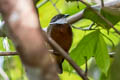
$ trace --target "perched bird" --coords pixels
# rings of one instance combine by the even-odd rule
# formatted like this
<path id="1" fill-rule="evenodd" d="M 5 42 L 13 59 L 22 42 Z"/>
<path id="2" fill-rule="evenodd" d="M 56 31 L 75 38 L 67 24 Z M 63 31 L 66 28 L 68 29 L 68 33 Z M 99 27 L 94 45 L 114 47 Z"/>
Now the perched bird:
<path id="1" fill-rule="evenodd" d="M 56 41 L 56 43 L 60 45 L 66 52 L 68 52 L 72 44 L 72 40 L 73 36 L 72 31 L 70 24 L 67 23 L 66 18 L 68 15 L 60 14 L 57 15 L 53 17 L 47 30 L 47 34 L 54 40 Z M 53 55 L 55 62 L 56 60 L 57 68 L 58 73 L 62 73 L 63 72 L 62 67 L 62 62 L 64 61 L 64 57 L 59 54 L 59 52 L 57 52 L 54 48 L 53 50 L 52 57 Z"/>

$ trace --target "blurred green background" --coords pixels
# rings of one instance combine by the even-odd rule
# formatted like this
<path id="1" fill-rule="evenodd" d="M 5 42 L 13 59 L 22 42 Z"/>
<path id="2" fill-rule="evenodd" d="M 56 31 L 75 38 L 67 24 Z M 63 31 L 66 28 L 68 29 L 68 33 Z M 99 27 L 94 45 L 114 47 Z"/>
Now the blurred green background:
<path id="1" fill-rule="evenodd" d="M 19 56 L 9 56 L 5 57 L 0 57 L 0 67 L 2 71 L 3 69 L 4 74 L 5 75 L 2 75 L 3 73 L 0 73 L 0 80 L 27 80 L 26 74 L 25 74 L 23 66 L 20 61 L 20 60 Z M 56 6 L 62 14 L 69 14 L 70 16 L 73 15 L 78 12 L 84 9 L 85 7 L 86 6 L 79 2 L 67 2 L 64 0 L 52 0 L 56 5 Z M 40 23 L 43 29 L 44 28 L 48 26 L 50 21 L 52 17 L 58 14 L 58 13 L 53 5 L 50 1 L 49 1 L 45 3 L 45 4 L 38 8 L 38 10 L 40 18 Z M 102 72 L 96 63 L 94 58 L 90 58 L 92 59 L 88 60 L 89 76 L 90 80 L 107 80 L 108 74 L 107 75 Z M 72 29 L 73 31 L 73 42 L 72 46 L 70 50 L 70 55 L 73 59 L 76 56 L 73 51 L 82 39 L 88 34 L 92 33 L 94 31 L 81 31 L 83 30 Z M 61 74 L 59 75 L 61 80 L 82 80 L 77 74 L 73 68 L 69 65 L 67 61 L 64 61 L 63 66 L 64 70 L 63 74 Z M 12 42 L 5 37 L 6 38 L 0 38 L 0 51 L 15 51 L 14 47 Z M 108 36 L 108 34 L 106 30 L 102 28 L 98 28 L 102 33 L 112 40 L 115 46 L 119 43 L 119 37 L 111 28 Z M 83 19 L 73 24 L 73 25 L 77 27 L 87 27 L 92 24 L 92 21 L 88 19 Z M 112 44 L 111 44 L 110 40 L 109 40 L 105 37 L 103 37 L 104 39 L 109 52 L 112 52 L 113 48 Z M 83 64 L 84 62 L 79 60 L 79 58 L 77 58 L 78 63 L 80 63 L 80 67 L 84 70 L 85 70 L 85 64 Z M 118 30 L 120 25 L 120 24 L 119 21 L 115 26 Z M 41 0 L 36 4 L 39 5 L 46 0 Z M 104 73 L 108 73 L 110 71 L 108 70 Z M 91 3 L 89 4 L 93 4 L 95 3 Z M 112 61 L 112 60 L 113 59 L 109 60 Z M 90 41 L 89 39 L 88 42 Z M 91 46 L 92 48 L 92 45 Z M 7 79 L 4 79 L 5 78 Z"/>

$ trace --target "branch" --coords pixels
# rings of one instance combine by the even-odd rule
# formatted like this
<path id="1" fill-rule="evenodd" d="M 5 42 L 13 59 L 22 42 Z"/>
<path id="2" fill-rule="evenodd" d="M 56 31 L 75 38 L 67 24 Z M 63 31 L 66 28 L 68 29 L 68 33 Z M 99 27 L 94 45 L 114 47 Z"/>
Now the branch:
<path id="1" fill-rule="evenodd" d="M 35 7 L 39 8 L 49 1 L 50 0 L 43 0 L 43 1 Z"/>
<path id="2" fill-rule="evenodd" d="M 59 14 L 61 14 L 60 10 L 57 8 L 56 3 L 55 3 L 51 0 L 49 0 L 58 13 Z"/>
<path id="3" fill-rule="evenodd" d="M 81 11 L 67 18 L 67 22 L 71 24 L 72 24 L 82 19 L 83 19 L 83 12 L 84 10 Z M 107 7 L 120 7 L 120 1 L 118 0 L 113 1 L 106 2 L 103 4 Z M 99 4 L 97 5 L 92 6 L 92 8 L 101 8 L 101 5 Z M 85 3 L 85 5 L 86 5 L 86 4 Z"/>
<path id="4" fill-rule="evenodd" d="M 10 56 L 19 55 L 17 52 L 0 52 L 0 56 Z"/>
<path id="5" fill-rule="evenodd" d="M 112 28 L 116 31 L 115 32 L 119 34 L 120 36 L 120 33 L 114 26 L 110 21 L 105 18 L 103 18 L 105 17 L 101 15 L 101 14 L 94 10 L 94 8 L 93 8 L 88 4 L 82 0 L 78 0 L 87 6 L 89 8 L 101 18 Z"/>
<path id="6" fill-rule="evenodd" d="M 83 71 L 75 64 L 74 61 L 72 61 L 72 59 L 67 55 L 67 53 L 62 49 L 50 37 L 47 38 L 48 39 L 48 41 L 53 47 L 56 48 L 56 50 L 58 50 L 61 53 L 62 56 L 64 56 L 66 59 L 75 69 L 80 76 L 81 76 L 84 80 L 88 80 L 86 76 L 85 77 Z M 70 17 L 67 19 L 69 23 L 73 24 L 72 23 L 75 23 L 77 21 L 83 18 L 82 15 L 83 12 L 82 11 Z M 36 38 L 32 38 L 32 39 L 35 39 L 34 41 L 31 42 L 29 44 L 33 43 L 34 42 L 36 43 L 32 45 L 33 48 L 33 45 L 39 45 L 36 42 L 37 39 Z M 14 41 L 14 38 L 16 39 L 15 36 L 13 36 L 14 38 L 11 39 Z M 24 36 L 25 38 L 22 39 L 26 39 L 27 36 L 26 35 Z M 29 39 L 25 41 L 25 44 L 26 44 L 26 41 L 28 42 L 29 41 Z M 27 50 L 30 50 L 30 51 L 27 51 L 31 53 L 31 52 L 30 52 L 32 48 Z M 40 35 L 36 37 L 40 38 Z M 40 43 L 41 40 L 38 39 Z M 27 47 L 31 47 L 31 45 Z M 42 52 L 40 50 L 37 51 Z M 11 27 L 12 30 L 14 29 Z M 14 35 L 15 33 L 11 34 Z M 9 9 L 7 11 L 9 11 Z M 33 22 L 35 22 L 34 20 Z M 23 30 L 23 28 L 21 30 Z M 33 53 L 35 53 L 34 51 Z M 16 25 L 19 26 L 19 25 Z M 36 29 L 39 30 L 39 29 Z M 28 30 L 31 31 L 31 30 Z M 31 32 L 29 33 L 30 34 Z M 37 47 L 34 47 L 37 48 Z M 23 20 L 23 21 L 25 21 Z M 18 43 L 20 43 L 18 42 Z M 21 55 L 21 56 L 23 56 Z M 34 58 L 34 59 L 36 59 Z M 9 12 L 8 12 L 9 13 Z M 5 19 L 6 20 L 6 19 Z M 30 19 L 31 20 L 31 19 Z M 29 20 L 28 20 L 29 21 Z M 10 24 L 11 25 L 11 24 Z M 35 25 L 34 25 L 35 26 Z M 14 32 L 14 31 L 13 31 Z M 39 31 L 38 31 L 39 32 Z M 16 32 L 17 33 L 17 32 Z M 31 36 L 31 35 L 30 35 Z M 42 36 L 42 35 L 41 36 Z M 47 35 L 46 35 L 47 36 Z M 41 38 L 42 38 L 42 37 Z M 18 38 L 19 39 L 19 38 Z M 16 40 L 15 40 L 16 41 Z M 44 42 L 43 42 L 44 43 Z M 23 49 L 23 48 L 22 48 Z M 34 54 L 35 55 L 35 54 Z M 33 57 L 33 56 L 32 56 Z M 32 59 L 33 60 L 33 59 Z"/>
<path id="7" fill-rule="evenodd" d="M 49 80 L 59 80 L 59 78 L 56 69 L 55 63 L 51 58 L 49 55 L 48 49 L 46 47 L 46 42 L 43 35 L 42 31 L 40 27 L 38 16 L 37 12 L 33 3 L 33 0 L 0 0 L 0 11 L 2 14 L 3 18 L 5 21 L 6 22 L 8 31 L 11 39 L 15 45 L 16 49 L 19 54 L 23 64 L 24 64 L 28 78 L 30 79 L 28 80 L 42 80 L 40 79 Z M 27 15 L 27 19 L 26 17 Z"/>
<path id="8" fill-rule="evenodd" d="M 72 24 L 82 19 L 83 19 L 83 11 L 81 11 L 67 18 L 67 22 L 70 24 Z"/>
<path id="9" fill-rule="evenodd" d="M 82 78 L 84 80 L 88 80 L 88 79 L 85 75 L 80 67 L 68 56 L 68 53 L 63 50 L 52 38 L 45 33 L 45 36 L 49 44 L 55 49 L 59 52 L 60 52 L 60 56 L 61 55 L 70 63 L 68 64 L 72 64 L 71 65 Z"/>
<path id="10" fill-rule="evenodd" d="M 101 6 L 104 7 L 104 0 L 101 0 Z"/>

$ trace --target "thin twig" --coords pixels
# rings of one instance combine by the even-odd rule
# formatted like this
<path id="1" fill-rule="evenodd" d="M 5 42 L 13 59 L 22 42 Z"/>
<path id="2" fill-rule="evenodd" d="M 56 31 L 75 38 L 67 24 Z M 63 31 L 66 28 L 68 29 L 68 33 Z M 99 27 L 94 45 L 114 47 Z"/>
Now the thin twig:
<path id="1" fill-rule="evenodd" d="M 89 80 L 85 75 L 82 69 L 69 57 L 68 53 L 63 50 L 52 38 L 45 33 L 44 35 L 49 44 L 55 49 L 59 52 L 60 52 L 60 56 L 61 55 L 70 63 L 68 64 L 72 64 L 71 65 L 81 77 L 82 78 L 84 79 L 82 80 Z"/>
<path id="2" fill-rule="evenodd" d="M 112 47 L 115 47 L 115 45 L 113 41 L 107 36 L 105 34 L 101 33 L 102 35 L 112 43 Z"/>
<path id="3" fill-rule="evenodd" d="M 60 10 L 57 8 L 55 3 L 51 0 L 49 0 L 52 4 L 54 8 L 55 8 L 59 15 L 60 14 L 61 14 Z"/>
<path id="4" fill-rule="evenodd" d="M 72 24 L 84 18 L 83 16 L 84 10 L 81 11 L 67 18 L 67 22 L 70 24 Z M 119 3 L 120 5 L 120 2 L 118 1 L 108 1 L 107 3 L 106 1 L 104 5 L 107 7 L 113 7 L 118 5 Z M 92 8 L 100 8 L 102 6 L 98 4 L 97 5 L 93 5 Z"/>
<path id="5" fill-rule="evenodd" d="M 100 13 L 96 12 L 97 11 L 93 9 L 95 8 L 93 8 L 88 4 L 82 0 L 79 1 L 82 2 L 84 4 L 95 13 L 106 22 L 109 26 L 115 30 L 115 32 L 119 34 L 120 36 L 120 33 L 113 25 L 110 21 L 103 17 Z"/>
<path id="6" fill-rule="evenodd" d="M 77 2 L 77 8 L 80 9 L 79 4 L 79 0 L 75 1 Z"/>
<path id="7" fill-rule="evenodd" d="M 104 0 L 101 0 L 101 6 L 104 7 Z"/>
<path id="8" fill-rule="evenodd" d="M 36 7 L 39 8 L 49 1 L 50 0 L 44 0 L 44 1 L 37 5 Z"/>
<path id="9" fill-rule="evenodd" d="M 72 26 L 72 28 L 77 29 L 84 31 L 94 30 L 96 29 L 92 29 L 92 28 L 95 23 L 93 22 L 89 27 L 85 28 L 78 27 Z"/>
<path id="10" fill-rule="evenodd" d="M 51 43 L 52 46 L 56 48 L 56 50 L 58 50 L 59 52 L 61 52 L 61 55 L 65 57 L 67 61 L 73 66 L 79 75 L 81 75 L 84 80 L 88 80 L 89 79 L 85 77 L 83 71 L 79 68 L 79 66 L 76 65 L 76 64 L 72 61 L 72 59 L 68 56 L 67 53 L 57 45 L 55 45 L 54 41 L 53 40 L 51 41 L 51 39 L 50 38 L 48 40 L 49 43 Z M 73 21 L 72 18 L 71 18 L 72 21 L 75 22 L 75 20 L 77 21 L 82 18 L 82 16 L 79 17 L 79 18 L 76 19 Z M 77 15 L 76 17 L 78 17 Z M 82 14 L 81 14 L 82 15 Z M 56 46 L 57 46 L 57 47 Z M 64 55 L 65 54 L 65 55 Z"/>
<path id="11" fill-rule="evenodd" d="M 19 55 L 17 52 L 0 52 L 0 56 L 10 56 Z"/>
<path id="12" fill-rule="evenodd" d="M 95 24 L 95 22 L 93 22 L 89 27 L 90 31 L 92 28 Z"/>
<path id="13" fill-rule="evenodd" d="M 85 31 L 96 30 L 94 29 L 89 29 L 89 27 L 85 28 L 78 27 L 72 26 L 72 28 L 77 29 L 84 31 Z"/>

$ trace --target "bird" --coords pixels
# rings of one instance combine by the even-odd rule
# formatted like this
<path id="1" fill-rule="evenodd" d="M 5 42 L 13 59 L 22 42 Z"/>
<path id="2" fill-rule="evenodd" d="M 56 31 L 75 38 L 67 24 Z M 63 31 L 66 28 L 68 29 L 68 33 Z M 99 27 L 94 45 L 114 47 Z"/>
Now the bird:
<path id="1" fill-rule="evenodd" d="M 64 14 L 59 14 L 55 16 L 51 19 L 50 24 L 47 29 L 47 34 L 59 45 L 62 49 L 68 53 L 71 47 L 73 39 L 73 35 L 71 26 L 70 25 L 66 20 L 66 18 L 70 15 Z M 64 57 L 60 55 L 60 53 L 54 49 L 53 50 L 53 51 L 51 55 L 54 57 L 54 61 L 55 59 L 57 66 L 56 64 L 57 68 L 57 72 L 61 74 L 62 72 L 63 74 L 62 62 L 63 64 L 64 58 Z"/>

